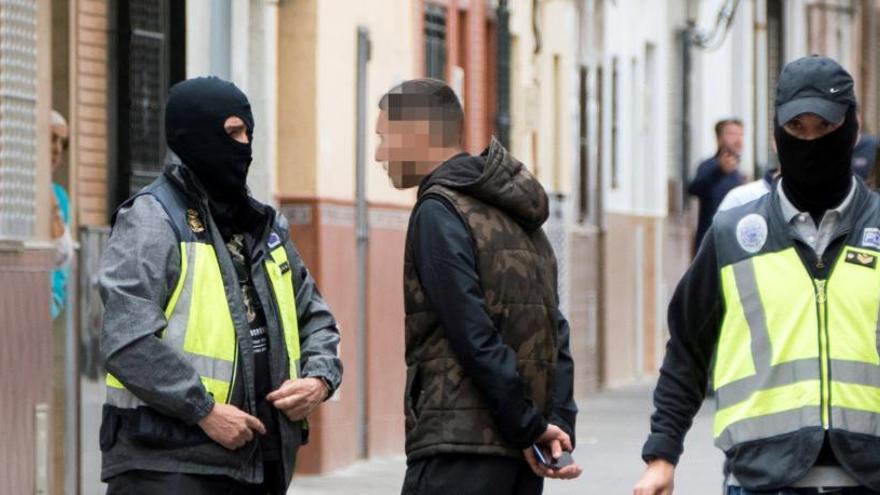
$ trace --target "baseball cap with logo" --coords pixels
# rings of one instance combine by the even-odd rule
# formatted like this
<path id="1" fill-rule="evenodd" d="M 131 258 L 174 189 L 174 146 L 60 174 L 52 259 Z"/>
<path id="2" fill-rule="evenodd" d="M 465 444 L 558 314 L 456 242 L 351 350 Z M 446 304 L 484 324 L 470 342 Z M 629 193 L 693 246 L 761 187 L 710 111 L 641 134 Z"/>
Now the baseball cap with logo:
<path id="1" fill-rule="evenodd" d="M 835 124 L 843 121 L 848 107 L 855 104 L 854 83 L 852 76 L 833 59 L 816 55 L 798 59 L 786 65 L 779 77 L 776 90 L 776 114 L 779 125 L 784 125 L 799 114 L 810 113 L 818 115 L 827 121 Z"/>

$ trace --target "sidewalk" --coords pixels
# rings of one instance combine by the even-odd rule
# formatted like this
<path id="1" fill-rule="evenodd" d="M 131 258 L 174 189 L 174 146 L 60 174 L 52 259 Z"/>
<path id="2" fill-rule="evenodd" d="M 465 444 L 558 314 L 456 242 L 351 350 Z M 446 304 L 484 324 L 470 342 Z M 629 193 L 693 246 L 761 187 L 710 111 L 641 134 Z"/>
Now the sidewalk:
<path id="1" fill-rule="evenodd" d="M 652 411 L 650 385 L 639 385 L 599 393 L 580 405 L 576 458 L 585 471 L 582 477 L 573 482 L 548 481 L 544 494 L 553 495 L 624 495 L 630 493 L 644 466 L 640 459 L 640 448 L 648 432 L 649 416 Z M 382 495 L 399 493 L 405 468 L 404 457 L 365 461 L 330 475 L 297 477 L 288 493 L 292 495 L 334 495 L 339 494 Z M 712 416 L 712 405 L 708 402 L 696 419 L 688 438 L 685 453 L 677 471 L 676 494 L 717 494 L 721 492 L 721 468 L 723 456 L 712 444 L 711 432 Z"/>

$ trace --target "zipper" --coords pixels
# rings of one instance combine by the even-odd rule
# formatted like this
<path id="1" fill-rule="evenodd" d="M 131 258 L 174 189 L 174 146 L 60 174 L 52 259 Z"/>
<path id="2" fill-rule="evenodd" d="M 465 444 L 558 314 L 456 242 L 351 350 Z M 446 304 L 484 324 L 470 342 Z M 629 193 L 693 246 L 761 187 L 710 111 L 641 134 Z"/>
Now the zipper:
<path id="1" fill-rule="evenodd" d="M 821 375 L 820 379 L 821 395 L 821 416 L 823 428 L 827 430 L 830 428 L 830 369 L 828 356 L 829 354 L 829 340 L 827 320 L 827 279 L 814 279 L 814 285 L 816 293 L 817 309 L 817 313 L 819 328 L 819 355 Z"/>

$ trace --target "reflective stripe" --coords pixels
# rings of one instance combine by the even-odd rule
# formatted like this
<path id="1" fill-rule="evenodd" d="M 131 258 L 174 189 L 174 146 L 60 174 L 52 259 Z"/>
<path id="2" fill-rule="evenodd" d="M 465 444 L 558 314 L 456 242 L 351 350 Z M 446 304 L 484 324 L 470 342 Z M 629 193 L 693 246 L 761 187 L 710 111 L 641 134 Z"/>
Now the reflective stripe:
<path id="1" fill-rule="evenodd" d="M 265 267 L 268 274 L 278 308 L 279 317 L 282 324 L 288 359 L 290 378 L 295 378 L 299 376 L 299 369 L 300 349 L 298 319 L 293 280 L 293 272 L 287 256 L 286 250 L 283 244 L 271 251 L 271 260 L 265 261 Z M 286 266 L 285 270 L 281 269 Z"/>
<path id="2" fill-rule="evenodd" d="M 106 404 L 120 408 L 134 409 L 141 406 L 145 406 L 146 404 L 124 388 L 117 388 L 110 386 L 106 386 Z"/>
<path id="3" fill-rule="evenodd" d="M 796 431 L 804 427 L 812 426 L 821 427 L 821 413 L 818 407 L 812 405 L 796 409 L 792 409 L 761 416 L 747 418 L 731 424 L 715 439 L 715 444 L 722 450 L 727 451 L 736 445 L 747 442 Z"/>
<path id="4" fill-rule="evenodd" d="M 182 350 L 186 334 L 193 295 L 193 280 L 195 276 L 196 256 L 197 256 L 195 243 L 181 243 L 181 276 L 176 293 L 176 298 L 172 297 L 169 305 L 166 309 L 166 317 L 168 322 L 162 336 L 163 340 L 175 349 Z"/>
<path id="5" fill-rule="evenodd" d="M 732 266 L 740 299 L 749 328 L 751 337 L 751 350 L 756 370 L 759 376 L 771 366 L 772 350 L 767 326 L 765 313 L 755 276 L 753 259 L 750 258 L 737 263 Z"/>
<path id="6" fill-rule="evenodd" d="M 187 360 L 201 377 L 210 378 L 217 381 L 229 383 L 229 380 L 233 373 L 234 369 L 234 362 L 190 353 L 187 353 Z"/>
<path id="7" fill-rule="evenodd" d="M 788 385 L 807 380 L 818 380 L 820 376 L 820 370 L 816 358 L 810 358 L 779 364 L 766 369 L 759 369 L 757 374 L 733 382 L 716 389 L 716 403 L 719 410 L 728 408 L 748 399 L 757 391 Z"/>
<path id="8" fill-rule="evenodd" d="M 880 437 L 880 414 L 874 412 L 838 407 L 831 407 L 832 424 L 834 428 L 850 432 Z"/>
<path id="9" fill-rule="evenodd" d="M 831 374 L 833 381 L 847 383 L 862 385 L 880 388 L 880 367 L 869 363 L 831 359 Z"/>

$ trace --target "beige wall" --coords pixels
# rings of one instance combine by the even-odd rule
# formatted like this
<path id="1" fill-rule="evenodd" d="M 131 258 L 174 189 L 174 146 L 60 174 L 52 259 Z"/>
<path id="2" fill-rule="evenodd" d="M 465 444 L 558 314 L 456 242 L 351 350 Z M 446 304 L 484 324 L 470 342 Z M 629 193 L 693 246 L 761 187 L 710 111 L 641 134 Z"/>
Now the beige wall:
<path id="1" fill-rule="evenodd" d="M 281 4 L 279 15 L 279 146 L 278 196 L 283 197 L 317 197 L 341 200 L 353 200 L 355 187 L 355 145 L 357 28 L 362 25 L 369 30 L 372 46 L 371 60 L 368 64 L 366 147 L 368 199 L 373 202 L 408 205 L 414 200 L 413 191 L 400 192 L 393 189 L 385 172 L 373 159 L 376 143 L 374 127 L 378 112 L 377 103 L 384 92 L 400 81 L 417 76 L 413 37 L 413 2 L 406 0 L 365 1 L 306 1 Z"/>
<path id="2" fill-rule="evenodd" d="M 315 115 L 318 107 L 316 100 L 316 41 L 317 0 L 303 0 L 295 2 L 280 3 L 278 15 L 278 130 L 277 191 L 279 196 L 313 196 L 317 195 L 316 146 L 316 122 Z"/>
<path id="3" fill-rule="evenodd" d="M 577 121 L 576 81 L 575 77 L 577 48 L 576 42 L 577 12 L 573 1 L 561 0 L 550 2 L 538 2 L 536 13 L 540 28 L 540 52 L 535 54 L 536 41 L 532 24 L 532 2 L 528 0 L 516 0 L 511 3 L 511 81 L 512 147 L 514 155 L 527 164 L 550 191 L 567 193 L 571 191 L 574 127 Z"/>

